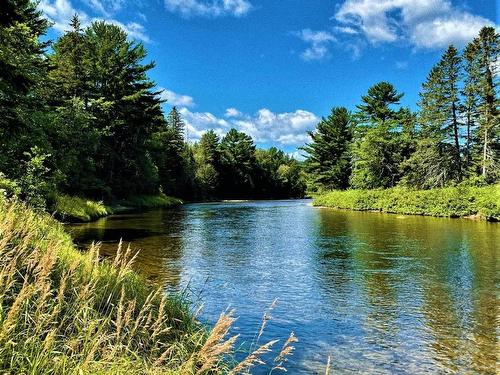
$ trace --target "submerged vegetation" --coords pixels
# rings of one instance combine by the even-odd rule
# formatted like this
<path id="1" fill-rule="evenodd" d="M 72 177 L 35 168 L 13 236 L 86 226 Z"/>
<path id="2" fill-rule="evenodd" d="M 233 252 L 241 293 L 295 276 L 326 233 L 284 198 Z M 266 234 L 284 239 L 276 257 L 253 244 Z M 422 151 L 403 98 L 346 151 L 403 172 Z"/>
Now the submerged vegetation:
<path id="1" fill-rule="evenodd" d="M 489 220 L 500 221 L 500 184 L 482 187 L 461 186 L 423 190 L 414 190 L 398 187 L 387 189 L 333 191 L 318 195 L 314 199 L 314 205 L 319 206 L 366 211 L 378 211 L 392 213 L 446 217 L 456 217 L 477 216 Z"/>

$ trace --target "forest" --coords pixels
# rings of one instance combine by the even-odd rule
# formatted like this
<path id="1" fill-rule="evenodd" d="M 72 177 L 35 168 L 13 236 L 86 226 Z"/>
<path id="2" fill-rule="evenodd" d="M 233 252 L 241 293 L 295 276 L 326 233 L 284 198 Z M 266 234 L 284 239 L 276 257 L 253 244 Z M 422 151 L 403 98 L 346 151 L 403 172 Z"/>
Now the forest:
<path id="1" fill-rule="evenodd" d="M 500 178 L 500 127 L 498 81 L 499 35 L 493 27 L 484 27 L 476 38 L 460 53 L 452 44 L 446 49 L 440 60 L 431 70 L 421 89 L 417 112 L 399 105 L 404 94 L 400 92 L 389 82 L 380 82 L 371 87 L 361 100 L 354 114 L 343 107 L 334 107 L 328 117 L 322 119 L 315 132 L 310 133 L 312 141 L 302 149 L 309 155 L 304 165 L 310 191 L 319 191 L 353 189 L 382 189 L 400 186 L 417 189 L 432 189 L 464 183 L 480 186 L 497 182 Z"/>
<path id="2" fill-rule="evenodd" d="M 0 34 L 1 41 L 0 154 L 0 187 L 10 195 L 16 195 L 33 206 L 51 209 L 61 194 L 88 198 L 108 202 L 140 196 L 153 196 L 161 193 L 189 200 L 209 200 L 225 198 L 279 198 L 303 196 L 305 187 L 299 162 L 274 147 L 268 150 L 257 149 L 251 137 L 233 128 L 222 139 L 212 131 L 206 132 L 196 144 L 188 144 L 185 139 L 185 125 L 176 107 L 165 115 L 159 93 L 147 73 L 156 65 L 147 61 L 147 54 L 143 45 L 129 39 L 124 31 L 117 26 L 103 22 L 95 22 L 83 29 L 77 15 L 72 19 L 69 31 L 53 42 L 42 38 L 50 25 L 31 1 L 9 1 L 7 11 L 2 11 Z"/>
<path id="3" fill-rule="evenodd" d="M 33 206 L 51 209 L 60 196 L 74 196 L 109 202 L 141 196 L 153 196 L 160 193 L 188 200 L 294 198 L 329 190 L 390 188 L 396 186 L 424 189 L 443 187 L 464 182 L 478 186 L 494 183 L 500 178 L 500 129 L 498 111 L 498 34 L 493 27 L 485 27 L 461 52 L 451 45 L 430 72 L 422 88 L 417 112 L 399 104 L 403 95 L 389 82 L 378 82 L 368 90 L 354 112 L 340 106 L 334 107 L 310 134 L 311 142 L 301 148 L 306 161 L 298 161 L 274 147 L 267 150 L 257 149 L 251 137 L 233 128 L 222 137 L 208 130 L 197 143 L 187 143 L 182 116 L 174 106 L 167 114 L 154 82 L 147 76 L 156 63 L 147 61 L 147 52 L 142 44 L 129 39 L 119 26 L 96 21 L 83 29 L 77 15 L 73 17 L 68 31 L 52 42 L 43 37 L 50 25 L 33 3 L 26 1 L 9 1 L 1 19 L 0 176 L 0 187 L 9 195 L 16 195 Z"/>

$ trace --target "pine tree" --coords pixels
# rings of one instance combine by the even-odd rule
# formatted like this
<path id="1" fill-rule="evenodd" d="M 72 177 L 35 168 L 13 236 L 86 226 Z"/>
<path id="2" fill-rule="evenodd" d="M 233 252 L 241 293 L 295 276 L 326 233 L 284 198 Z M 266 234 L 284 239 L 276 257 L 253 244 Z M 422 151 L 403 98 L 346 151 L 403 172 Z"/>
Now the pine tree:
<path id="1" fill-rule="evenodd" d="M 499 143 L 500 139 L 499 99 L 497 90 L 498 84 L 498 56 L 500 51 L 499 36 L 494 27 L 484 27 L 480 32 L 478 37 L 474 39 L 470 48 L 476 55 L 474 60 L 477 67 L 477 77 L 475 86 L 479 93 L 479 104 L 478 108 L 479 116 L 479 135 L 481 138 L 481 174 L 485 180 L 492 180 L 500 178 L 500 163 L 499 159 L 500 149 Z"/>
<path id="2" fill-rule="evenodd" d="M 40 37 L 45 34 L 48 27 L 48 22 L 37 9 L 36 3 L 28 0 L 4 0 L 1 5 L 0 18 L 0 171 L 12 176 L 18 174 L 20 165 L 18 161 L 23 159 L 23 155 L 35 145 L 33 135 L 39 132 L 38 114 L 45 106 L 39 94 L 42 81 L 46 75 L 47 67 L 45 53 L 48 43 L 40 41 Z"/>
<path id="3" fill-rule="evenodd" d="M 305 170 L 308 174 L 310 178 L 309 184 L 310 190 L 323 189 L 345 189 L 349 186 L 350 166 L 350 156 L 349 149 L 352 138 L 351 116 L 347 109 L 343 107 L 334 107 L 327 118 L 323 118 L 316 128 L 316 132 L 309 132 L 312 142 L 302 148 L 307 154 L 307 158 L 305 162 Z"/>
<path id="4" fill-rule="evenodd" d="M 463 113 L 466 123 L 466 139 L 464 149 L 465 158 L 464 162 L 469 174 L 474 174 L 475 172 L 472 168 L 473 164 L 472 155 L 476 145 L 478 144 L 478 140 L 476 136 L 479 119 L 478 107 L 480 98 L 478 84 L 480 80 L 480 69 L 477 57 L 477 45 L 474 43 L 469 43 L 466 47 L 463 53 L 464 69 L 464 84 L 462 92 L 463 101 L 461 110 Z"/>
<path id="5" fill-rule="evenodd" d="M 352 149 L 353 167 L 350 182 L 354 188 L 377 188 L 394 186 L 399 180 L 401 157 L 400 143 L 396 135 L 403 119 L 401 117 L 402 112 L 394 110 L 394 106 L 399 104 L 400 100 L 404 94 L 397 92 L 393 85 L 387 82 L 380 82 L 369 89 L 368 94 L 362 97 L 362 103 L 356 107 L 360 110 L 355 117 L 357 121 L 354 133 L 354 140 Z"/>
<path id="6" fill-rule="evenodd" d="M 390 106 L 399 104 L 404 94 L 398 92 L 391 83 L 383 81 L 369 88 L 367 95 L 362 96 L 362 100 L 363 104 L 357 105 L 358 111 L 359 109 L 358 116 L 365 122 L 369 122 L 373 124 L 383 123 L 387 120 L 394 118 L 395 111 Z"/>
<path id="7" fill-rule="evenodd" d="M 221 185 L 224 189 L 222 193 L 224 196 L 238 198 L 250 196 L 254 190 L 255 186 L 255 181 L 256 159 L 255 154 L 256 148 L 251 137 L 246 134 L 235 129 L 231 129 L 222 139 L 219 147 L 221 158 L 222 171 L 221 176 Z"/>
<path id="8" fill-rule="evenodd" d="M 460 181 L 462 177 L 460 139 L 459 109 L 461 105 L 459 101 L 459 81 L 461 77 L 461 65 L 457 50 L 451 45 L 443 55 L 439 63 L 433 67 L 422 87 L 419 104 L 420 110 L 419 122 L 421 127 L 420 136 L 415 154 L 405 163 L 408 175 L 404 179 L 406 184 L 427 188 L 445 185 L 450 180 Z"/>

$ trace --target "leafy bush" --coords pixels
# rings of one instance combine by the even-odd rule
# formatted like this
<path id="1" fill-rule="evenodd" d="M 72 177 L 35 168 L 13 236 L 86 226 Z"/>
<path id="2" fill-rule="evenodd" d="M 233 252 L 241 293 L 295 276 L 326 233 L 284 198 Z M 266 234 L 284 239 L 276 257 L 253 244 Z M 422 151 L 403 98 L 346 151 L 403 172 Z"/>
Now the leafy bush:
<path id="1" fill-rule="evenodd" d="M 120 206 L 141 209 L 164 208 L 174 207 L 182 204 L 183 203 L 180 199 L 168 196 L 162 193 L 156 195 L 140 195 L 116 202 L 116 204 Z"/>
<path id="2" fill-rule="evenodd" d="M 478 215 L 489 220 L 500 220 L 500 184 L 482 187 L 471 186 L 471 184 L 466 183 L 451 187 L 427 190 L 413 190 L 398 187 L 384 190 L 359 190 L 333 191 L 316 196 L 313 205 L 356 210 L 373 210 L 391 213 L 410 214 L 449 217 L 460 217 Z"/>
<path id="3" fill-rule="evenodd" d="M 112 213 L 111 208 L 106 206 L 101 202 L 98 202 L 87 199 L 65 195 L 56 194 L 53 200 L 54 200 L 52 210 L 58 218 L 64 221 L 76 222 L 86 222 L 94 220 Z"/>

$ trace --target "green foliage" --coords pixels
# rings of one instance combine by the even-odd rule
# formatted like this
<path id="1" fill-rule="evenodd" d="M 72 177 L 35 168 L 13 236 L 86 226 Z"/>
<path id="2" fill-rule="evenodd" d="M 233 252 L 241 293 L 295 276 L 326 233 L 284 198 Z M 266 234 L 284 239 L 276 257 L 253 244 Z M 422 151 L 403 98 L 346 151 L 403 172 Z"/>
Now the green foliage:
<path id="1" fill-rule="evenodd" d="M 362 97 L 364 104 L 358 106 L 360 112 L 356 114 L 358 121 L 354 134 L 354 141 L 352 145 L 352 173 L 350 177 L 350 185 L 354 188 L 369 189 L 393 187 L 399 182 L 402 172 L 402 164 L 409 156 L 414 146 L 414 116 L 408 109 L 400 108 L 396 111 L 393 106 L 398 104 L 403 94 L 397 92 L 391 84 L 386 82 L 382 82 L 375 85 L 368 90 L 368 95 Z"/>
<path id="2" fill-rule="evenodd" d="M 53 204 L 51 209 L 57 217 L 63 221 L 74 222 L 88 222 L 112 214 L 113 212 L 111 208 L 106 206 L 101 202 L 92 201 L 88 199 L 60 194 L 56 194 L 53 200 Z"/>
<path id="3" fill-rule="evenodd" d="M 84 253 L 75 248 L 70 237 L 60 224 L 47 215 L 34 212 L 19 203 L 7 203 L 0 198 L 0 267 L 3 271 L 0 276 L 0 372 L 34 374 L 71 374 L 122 373 L 130 374 L 161 373 L 182 374 L 199 372 L 207 359 L 214 360 L 210 373 L 220 373 L 224 367 L 220 357 L 208 358 L 203 349 L 208 337 L 207 329 L 195 320 L 186 302 L 178 295 L 164 293 L 130 270 L 132 252 L 119 248 L 115 259 L 101 261 L 97 247 L 93 247 Z"/>
<path id="4" fill-rule="evenodd" d="M 500 184 L 483 187 L 470 186 L 469 182 L 457 186 L 438 189 L 422 190 L 412 190 L 399 187 L 382 190 L 358 190 L 334 191 L 314 197 L 314 205 L 345 209 L 362 210 L 372 210 L 391 213 L 453 217 L 462 217 L 476 215 L 491 220 L 500 220 Z"/>
<path id="5" fill-rule="evenodd" d="M 8 198 L 17 197 L 21 194 L 21 190 L 18 183 L 12 180 L 8 179 L 5 175 L 0 172 L 0 199 L 3 198 Z"/>
<path id="6" fill-rule="evenodd" d="M 329 117 L 323 118 L 316 128 L 316 132 L 309 132 L 312 142 L 301 149 L 308 154 L 305 164 L 305 170 L 309 177 L 308 185 L 310 190 L 333 189 L 346 189 L 349 185 L 349 177 L 351 172 L 350 159 L 351 159 L 350 148 L 353 133 L 351 115 L 346 108 L 340 107 L 333 108 Z"/>
<path id="7" fill-rule="evenodd" d="M 178 206 L 184 203 L 180 199 L 167 196 L 163 193 L 156 195 L 141 195 L 132 197 L 125 200 L 122 200 L 115 202 L 117 205 L 122 206 L 128 208 L 146 209 L 157 208 L 168 208 Z"/>
<path id="8" fill-rule="evenodd" d="M 25 155 L 27 159 L 24 163 L 24 172 L 19 181 L 20 191 L 20 197 L 33 208 L 38 209 L 45 209 L 46 198 L 51 189 L 47 176 L 50 169 L 46 167 L 46 159 L 51 156 L 48 154 L 43 154 L 38 147 L 33 147 L 30 152 L 26 152 Z"/>

